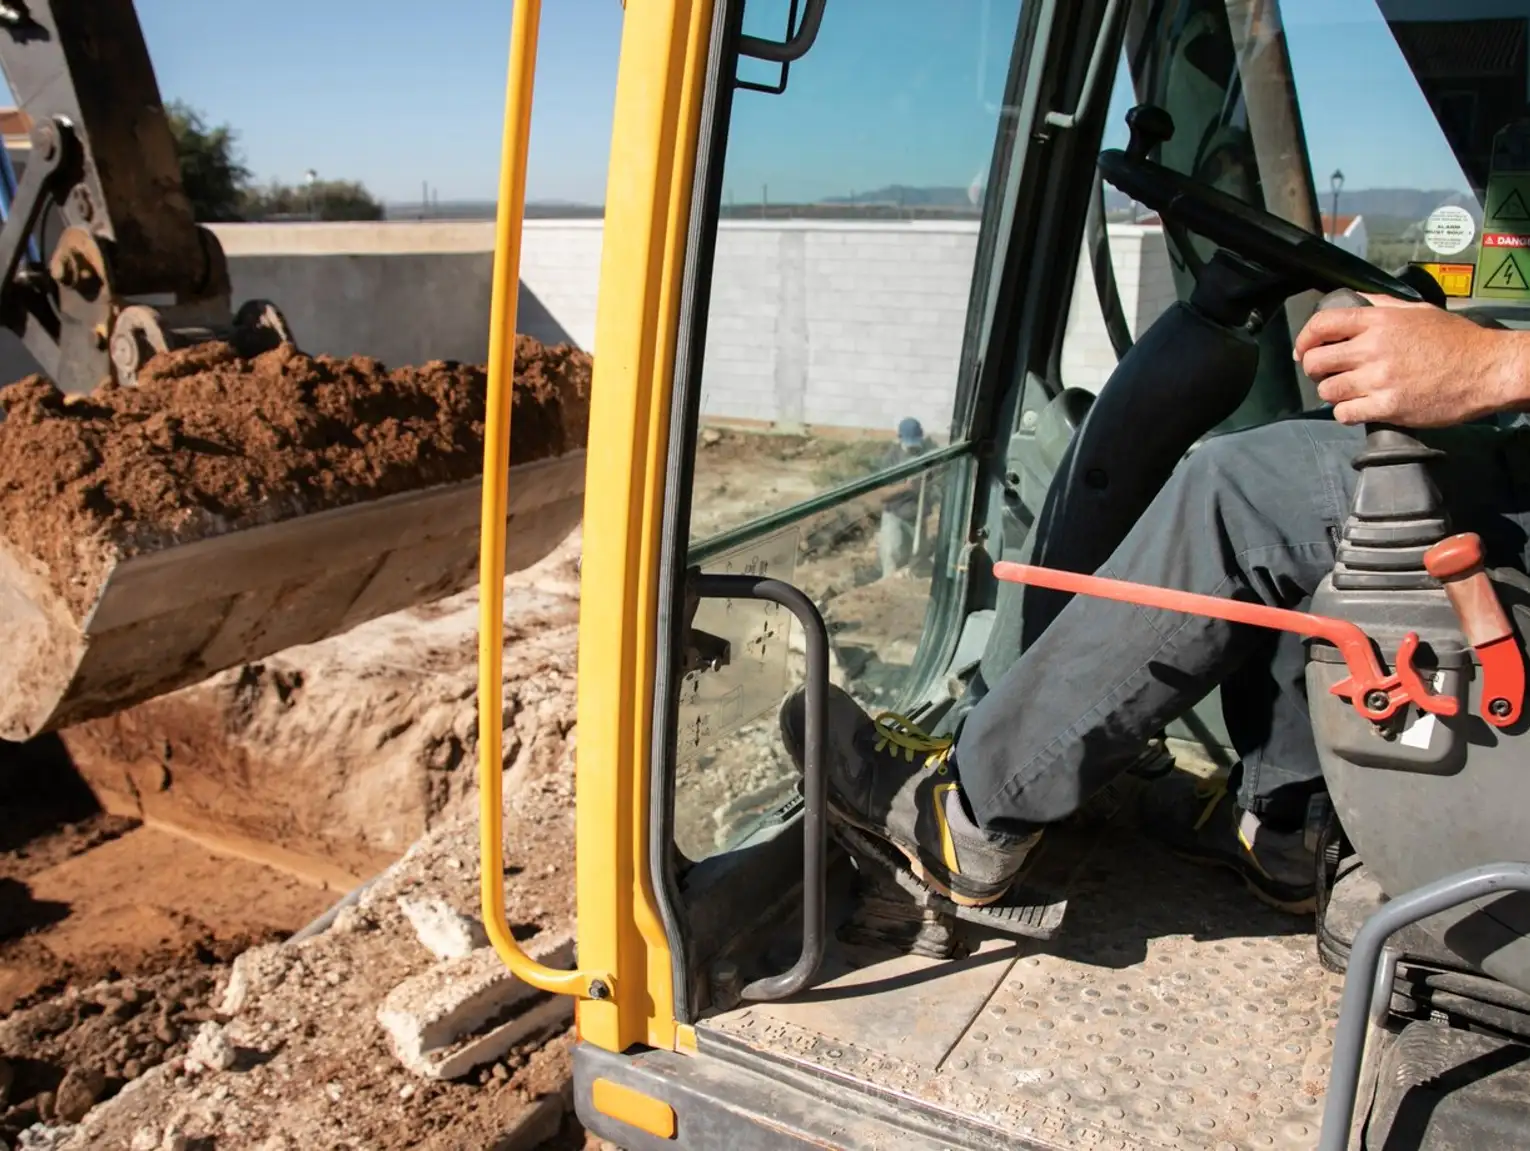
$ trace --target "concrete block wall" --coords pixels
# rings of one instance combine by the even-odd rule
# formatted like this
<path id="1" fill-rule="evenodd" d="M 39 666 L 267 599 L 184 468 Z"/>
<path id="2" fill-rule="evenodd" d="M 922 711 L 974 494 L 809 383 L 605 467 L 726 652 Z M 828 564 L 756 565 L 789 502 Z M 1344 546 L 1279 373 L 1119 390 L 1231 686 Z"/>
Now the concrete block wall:
<path id="1" fill-rule="evenodd" d="M 1111 225 L 1108 230 L 1111 258 L 1127 326 L 1135 339 L 1178 298 L 1163 229 L 1157 226 Z M 1075 278 L 1060 367 L 1064 384 L 1097 393 L 1116 366 L 1116 355 L 1106 330 L 1089 260 L 1083 255 Z"/>
<path id="2" fill-rule="evenodd" d="M 974 222 L 729 221 L 719 231 L 703 380 L 703 415 L 716 419 L 790 427 L 812 426 L 891 432 L 899 420 L 912 414 L 937 438 L 949 428 L 977 240 Z M 214 228 L 229 258 L 235 300 L 268 297 L 280 305 L 305 351 L 342 356 L 367 353 L 395 366 L 442 358 L 481 363 L 486 358 L 493 224 L 480 221 L 393 221 L 382 223 L 219 225 Z M 570 341 L 593 352 L 602 236 L 600 220 L 528 220 L 523 235 L 519 328 L 549 342 Z M 1110 243 L 1129 325 L 1138 334 L 1176 297 L 1162 232 L 1154 227 L 1111 226 Z M 1097 391 L 1115 364 L 1086 261 L 1081 260 L 1061 363 L 1065 383 Z M 0 333 L 0 379 L 14 379 L 37 367 L 8 333 Z"/>
<path id="3" fill-rule="evenodd" d="M 929 433 L 942 436 L 949 428 L 977 235 L 975 223 L 881 225 L 816 221 L 728 224 L 719 233 L 703 381 L 702 412 L 712 418 L 765 422 L 790 427 L 830 425 L 891 431 L 907 415 L 920 419 Z"/>

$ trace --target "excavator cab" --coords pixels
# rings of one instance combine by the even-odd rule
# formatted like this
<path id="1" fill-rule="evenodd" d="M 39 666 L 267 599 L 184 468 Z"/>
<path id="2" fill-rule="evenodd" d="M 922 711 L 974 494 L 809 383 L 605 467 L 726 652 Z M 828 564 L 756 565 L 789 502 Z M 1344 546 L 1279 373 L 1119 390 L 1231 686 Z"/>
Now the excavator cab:
<path id="1" fill-rule="evenodd" d="M 1075 594 L 1152 598 L 1154 591 L 1090 580 L 1182 458 L 1207 439 L 1321 406 L 1290 349 L 1312 310 L 1375 293 L 1464 311 L 1485 324 L 1524 325 L 1530 285 L 1514 222 L 1530 189 L 1530 4 L 1211 0 L 984 0 L 970 4 L 668 0 L 625 10 L 605 234 L 589 456 L 603 467 L 584 509 L 578 758 L 578 968 L 552 972 L 521 955 L 502 922 L 494 664 L 482 695 L 486 922 L 506 962 L 533 985 L 578 996 L 575 1102 L 584 1125 L 623 1148 L 1508 1147 L 1522 1144 L 1530 1015 L 1530 823 L 1521 796 L 1526 576 L 1481 568 L 1480 540 L 1454 535 L 1429 450 L 1400 428 L 1370 427 L 1336 567 L 1305 614 L 1232 619 L 1304 636 L 1311 715 L 1331 797 L 1311 809 L 1323 894 L 1315 920 L 1264 910 L 1224 877 L 1178 862 L 1133 828 L 1128 786 L 1091 802 L 999 905 L 960 907 L 923 888 L 826 815 L 822 723 L 828 684 L 936 731 L 955 722 Z M 1170 729 L 1139 772 L 1225 772 L 1234 755 L 1213 692 Z M 518 3 L 506 156 L 523 158 L 537 5 Z M 1339 160 L 1378 191 L 1344 217 L 1337 170 L 1325 214 L 1309 156 Z M 779 742 L 776 708 L 799 683 L 807 685 L 805 769 L 798 773 Z M 916 453 L 892 451 L 891 430 L 912 417 L 932 436 Z M 889 575 L 879 540 L 917 543 Z"/>

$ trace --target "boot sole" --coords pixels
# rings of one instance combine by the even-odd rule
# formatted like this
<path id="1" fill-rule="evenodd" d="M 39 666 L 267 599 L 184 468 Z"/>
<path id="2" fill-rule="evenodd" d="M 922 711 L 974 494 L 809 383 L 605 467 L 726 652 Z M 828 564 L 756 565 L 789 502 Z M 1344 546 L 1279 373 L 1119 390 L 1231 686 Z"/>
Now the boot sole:
<path id="1" fill-rule="evenodd" d="M 1286 899 L 1261 887 L 1239 865 L 1220 857 L 1201 855 L 1169 847 L 1171 854 L 1188 862 L 1204 867 L 1221 869 L 1236 875 L 1255 898 L 1274 909 L 1293 915 L 1315 914 L 1316 909 L 1316 893 L 1292 899 Z"/>
<path id="2" fill-rule="evenodd" d="M 1007 882 L 1001 890 L 980 897 L 963 894 L 952 889 L 951 885 L 936 877 L 929 866 L 918 853 L 887 837 L 885 830 L 872 827 L 862 820 L 842 809 L 831 800 L 828 805 L 831 815 L 894 849 L 906 859 L 914 876 L 923 884 L 941 896 L 961 906 L 972 908 L 983 908 L 999 902 L 1005 897 L 1018 877 L 1019 872 Z"/>

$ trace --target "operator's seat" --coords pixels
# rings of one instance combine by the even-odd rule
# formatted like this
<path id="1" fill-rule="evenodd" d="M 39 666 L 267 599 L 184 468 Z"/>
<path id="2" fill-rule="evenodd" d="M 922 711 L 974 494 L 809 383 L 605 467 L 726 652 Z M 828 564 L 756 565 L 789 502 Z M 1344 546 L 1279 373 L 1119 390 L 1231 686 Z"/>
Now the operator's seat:
<path id="1" fill-rule="evenodd" d="M 1377 642 L 1383 659 L 1393 661 L 1410 632 L 1418 636 L 1422 686 L 1447 702 L 1432 712 L 1411 704 L 1381 723 L 1366 717 L 1331 690 L 1349 674 L 1336 647 L 1316 642 L 1309 651 L 1308 698 L 1318 749 L 1334 810 L 1364 867 L 1385 895 L 1394 897 L 1469 868 L 1506 861 L 1530 861 L 1530 748 L 1523 714 L 1525 638 L 1530 632 L 1530 580 L 1519 570 L 1483 571 L 1476 537 L 1449 539 L 1449 513 L 1428 470 L 1438 454 L 1401 429 L 1373 426 L 1354 465 L 1361 473 L 1334 570 L 1314 596 L 1312 612 L 1352 620 Z M 1447 953 L 1523 992 L 1530 993 L 1530 897 L 1510 894 L 1481 900 L 1431 918 L 1421 925 Z"/>

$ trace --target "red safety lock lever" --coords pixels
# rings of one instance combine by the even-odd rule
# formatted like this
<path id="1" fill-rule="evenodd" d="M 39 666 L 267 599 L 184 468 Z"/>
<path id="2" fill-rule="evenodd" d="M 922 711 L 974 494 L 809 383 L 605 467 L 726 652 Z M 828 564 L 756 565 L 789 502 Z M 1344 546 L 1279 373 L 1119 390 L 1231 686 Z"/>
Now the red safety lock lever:
<path id="1" fill-rule="evenodd" d="M 1484 568 L 1484 554 L 1480 538 L 1474 533 L 1462 533 L 1435 544 L 1424 556 L 1425 569 L 1442 584 L 1460 621 L 1463 634 L 1475 650 L 1483 671 L 1482 697 L 1485 720 L 1494 726 L 1507 727 L 1520 717 L 1525 692 L 1526 672 L 1513 627 Z"/>
<path id="2" fill-rule="evenodd" d="M 1362 717 L 1378 722 L 1388 719 L 1409 702 L 1435 715 L 1454 716 L 1460 710 L 1456 698 L 1432 694 L 1412 662 L 1420 637 L 1411 632 L 1401 641 L 1391 674 L 1380 665 L 1373 642 L 1360 627 L 1348 621 L 1308 613 L 1001 560 L 994 565 L 994 577 L 1005 581 L 1274 629 L 1326 640 L 1340 651 L 1350 675 L 1331 689 L 1334 695 L 1348 700 Z M 1507 726 L 1518 717 L 1524 689 L 1524 673 L 1510 631 L 1508 636 L 1519 677 L 1517 692 L 1507 677 L 1507 663 L 1502 646 L 1493 647 L 1492 663 L 1484 657 L 1484 673 L 1492 690 L 1485 718 L 1495 726 Z M 1491 642 L 1502 645 L 1502 636 L 1484 614 L 1484 632 L 1500 636 Z M 1456 551 L 1445 553 L 1444 565 L 1453 569 L 1461 563 Z M 1459 581 L 1474 578 L 1468 563 L 1455 578 Z M 1498 698 L 1510 702 L 1500 715 L 1492 710 Z M 1480 600 L 1481 586 L 1473 582 L 1468 593 Z M 1463 546 L 1449 539 L 1435 549 L 1453 543 L 1458 551 Z M 1489 584 L 1486 594 L 1498 604 Z M 1496 677 L 1489 675 L 1489 667 L 1498 669 Z M 1476 557 L 1480 570 L 1480 541 Z"/>

